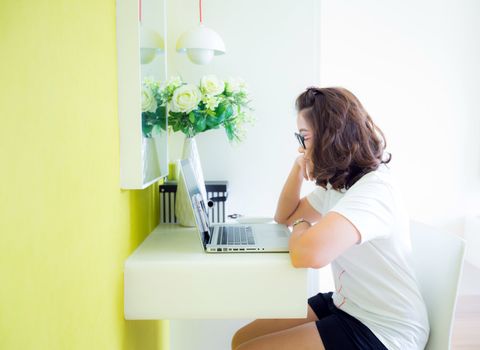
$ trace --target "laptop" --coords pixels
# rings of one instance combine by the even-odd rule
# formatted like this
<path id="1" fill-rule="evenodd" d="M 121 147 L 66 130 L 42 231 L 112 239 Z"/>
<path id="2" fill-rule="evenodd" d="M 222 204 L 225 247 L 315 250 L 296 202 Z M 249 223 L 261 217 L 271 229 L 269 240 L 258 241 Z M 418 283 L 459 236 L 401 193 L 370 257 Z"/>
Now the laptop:
<path id="1" fill-rule="evenodd" d="M 290 235 L 290 231 L 285 225 L 277 224 L 216 224 L 212 225 L 209 220 L 205 203 L 200 191 L 196 176 L 195 176 L 192 165 L 189 159 L 180 160 L 180 167 L 191 205 L 193 210 L 197 228 L 205 251 L 209 253 L 240 253 L 263 252 L 288 252 L 288 243 Z"/>

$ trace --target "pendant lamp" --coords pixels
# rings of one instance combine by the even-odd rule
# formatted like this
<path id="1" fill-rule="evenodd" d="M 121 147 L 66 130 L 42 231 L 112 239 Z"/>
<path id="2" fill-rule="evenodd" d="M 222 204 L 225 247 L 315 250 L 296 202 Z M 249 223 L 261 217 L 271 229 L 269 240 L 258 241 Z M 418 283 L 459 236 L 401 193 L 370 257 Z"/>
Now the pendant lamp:
<path id="1" fill-rule="evenodd" d="M 142 0 L 139 0 L 139 10 L 140 32 L 140 54 L 141 64 L 148 64 L 152 62 L 157 56 L 162 55 L 165 51 L 164 40 L 160 34 L 149 27 L 142 23 Z"/>
<path id="2" fill-rule="evenodd" d="M 141 60 L 141 64 L 147 64 L 151 62 L 158 56 L 163 54 L 165 50 L 164 47 L 164 41 L 162 37 L 155 31 L 145 25 L 141 24 L 140 33 Z"/>
<path id="3" fill-rule="evenodd" d="M 212 59 L 214 55 L 220 55 L 225 54 L 225 44 L 219 35 L 214 31 L 203 24 L 202 9 L 202 0 L 199 0 L 200 21 L 199 25 L 183 33 L 178 40 L 176 44 L 176 50 L 180 53 L 186 53 L 191 62 L 201 65 L 208 64 Z"/>

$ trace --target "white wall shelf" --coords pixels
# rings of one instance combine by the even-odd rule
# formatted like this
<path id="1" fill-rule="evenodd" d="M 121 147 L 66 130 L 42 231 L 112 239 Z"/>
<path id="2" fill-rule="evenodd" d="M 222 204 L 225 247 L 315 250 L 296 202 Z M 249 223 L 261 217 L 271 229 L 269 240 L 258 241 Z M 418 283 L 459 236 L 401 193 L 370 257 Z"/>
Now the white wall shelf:
<path id="1" fill-rule="evenodd" d="M 299 269 L 292 267 L 288 253 L 249 253 L 227 254 L 208 254 L 204 252 L 196 228 L 186 228 L 173 224 L 162 224 L 157 227 L 125 262 L 124 271 L 124 296 L 125 318 L 130 320 L 141 319 L 238 319 L 261 318 L 301 318 L 307 316 L 308 278 L 308 269 Z"/>

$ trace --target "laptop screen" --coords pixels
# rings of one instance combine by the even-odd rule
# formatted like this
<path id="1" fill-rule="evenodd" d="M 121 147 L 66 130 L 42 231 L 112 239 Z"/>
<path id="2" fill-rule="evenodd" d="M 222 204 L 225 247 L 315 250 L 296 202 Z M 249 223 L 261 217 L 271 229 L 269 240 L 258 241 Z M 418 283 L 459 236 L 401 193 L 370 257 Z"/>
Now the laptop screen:
<path id="1" fill-rule="evenodd" d="M 200 190 L 196 177 L 194 173 L 193 168 L 189 159 L 185 159 L 180 161 L 181 169 L 186 189 L 188 194 L 188 198 L 193 210 L 197 227 L 201 235 L 202 242 L 205 248 L 210 239 L 211 230 L 206 207 L 202 196 Z"/>

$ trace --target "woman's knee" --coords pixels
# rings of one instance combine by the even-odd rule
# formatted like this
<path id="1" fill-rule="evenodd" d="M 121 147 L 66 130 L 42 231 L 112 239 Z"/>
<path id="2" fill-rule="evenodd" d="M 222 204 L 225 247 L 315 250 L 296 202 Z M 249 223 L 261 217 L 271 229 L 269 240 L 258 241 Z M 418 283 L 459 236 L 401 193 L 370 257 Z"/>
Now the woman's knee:
<path id="1" fill-rule="evenodd" d="M 244 331 L 245 327 L 243 327 L 236 331 L 232 338 L 231 345 L 231 349 L 234 350 L 239 347 L 242 343 L 246 341 L 244 334 L 245 333 Z"/>
<path id="2" fill-rule="evenodd" d="M 244 326 L 235 332 L 232 338 L 231 345 L 233 350 L 237 348 L 242 344 L 249 341 L 254 338 L 265 333 L 269 333 L 262 328 L 265 328 L 261 325 L 270 321 L 271 320 L 256 320 L 249 323 Z"/>

